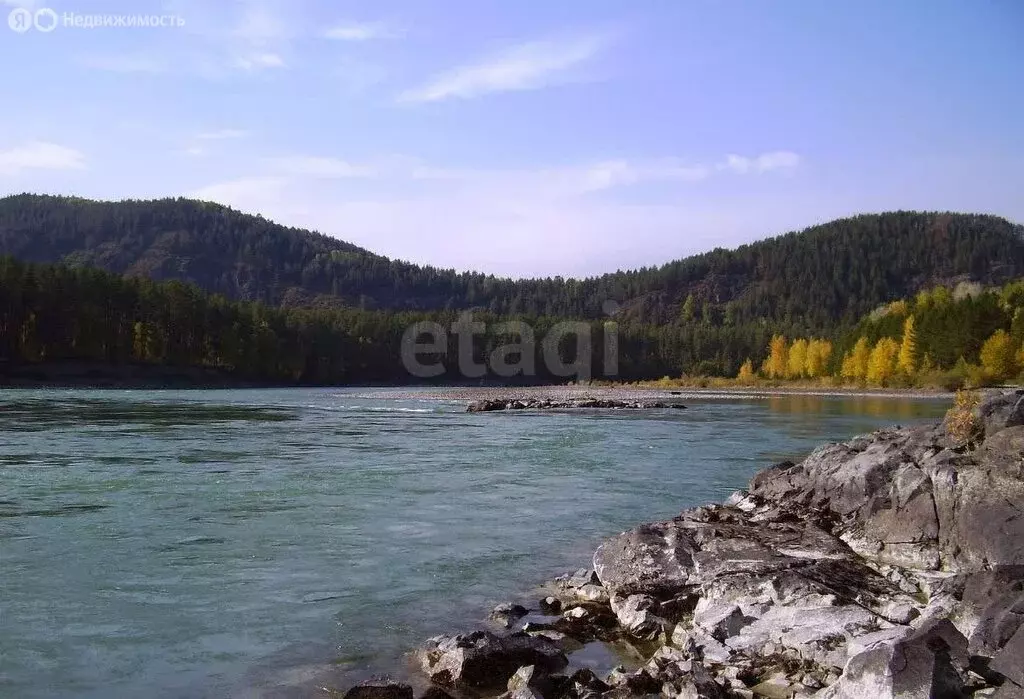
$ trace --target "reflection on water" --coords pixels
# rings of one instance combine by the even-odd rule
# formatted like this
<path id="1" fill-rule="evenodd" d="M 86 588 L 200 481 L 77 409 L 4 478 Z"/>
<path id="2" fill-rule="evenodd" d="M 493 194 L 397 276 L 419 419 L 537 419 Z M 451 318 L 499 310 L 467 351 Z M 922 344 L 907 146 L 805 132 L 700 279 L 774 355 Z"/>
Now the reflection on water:
<path id="1" fill-rule="evenodd" d="M 0 391 L 0 697 L 307 697 L 323 686 L 340 686 L 379 670 L 402 671 L 404 654 L 425 637 L 477 624 L 495 603 L 527 592 L 546 578 L 585 565 L 599 540 L 645 520 L 669 518 L 685 507 L 723 499 L 765 465 L 802 456 L 824 440 L 842 439 L 889 424 L 942 415 L 944 402 L 792 395 L 744 400 L 688 399 L 689 411 L 466 414 L 460 405 L 426 400 L 371 400 L 333 389 L 222 391 Z M 607 649 L 591 648 L 582 660 L 601 663 L 613 657 Z"/>
<path id="2" fill-rule="evenodd" d="M 797 413 L 805 416 L 828 415 L 867 416 L 885 419 L 914 420 L 934 417 L 938 414 L 936 401 L 928 400 L 913 400 L 864 395 L 845 397 L 788 394 L 769 396 L 767 401 L 772 413 Z M 946 399 L 941 399 L 943 407 Z"/>

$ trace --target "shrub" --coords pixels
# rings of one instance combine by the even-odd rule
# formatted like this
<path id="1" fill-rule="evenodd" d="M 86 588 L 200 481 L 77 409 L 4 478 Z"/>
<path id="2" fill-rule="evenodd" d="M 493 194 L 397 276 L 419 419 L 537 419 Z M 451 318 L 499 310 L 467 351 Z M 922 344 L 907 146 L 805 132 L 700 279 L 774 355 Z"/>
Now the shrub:
<path id="1" fill-rule="evenodd" d="M 947 433 L 958 445 L 965 445 L 970 443 L 977 437 L 981 428 L 974 411 L 980 402 L 980 395 L 973 391 L 960 390 L 956 394 L 953 405 L 946 414 L 945 423 Z"/>

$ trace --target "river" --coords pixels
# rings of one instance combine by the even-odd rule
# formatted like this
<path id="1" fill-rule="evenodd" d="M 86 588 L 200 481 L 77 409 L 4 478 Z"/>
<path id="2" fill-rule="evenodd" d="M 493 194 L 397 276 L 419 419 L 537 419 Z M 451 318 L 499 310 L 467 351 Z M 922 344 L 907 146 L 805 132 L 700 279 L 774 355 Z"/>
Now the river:
<path id="1" fill-rule="evenodd" d="M 819 444 L 883 426 L 935 418 L 945 412 L 945 400 L 787 396 L 742 400 L 688 399 L 685 411 L 466 414 L 463 403 L 410 394 L 401 399 L 381 399 L 366 389 L 285 389 L 224 391 L 0 390 L 0 697 L 303 697 L 381 671 L 403 667 L 405 654 L 426 637 L 478 623 L 494 603 L 517 597 L 556 574 L 586 565 L 599 540 L 643 521 L 670 517 L 685 507 L 723 499 L 758 470 L 782 459 L 797 459 Z"/>

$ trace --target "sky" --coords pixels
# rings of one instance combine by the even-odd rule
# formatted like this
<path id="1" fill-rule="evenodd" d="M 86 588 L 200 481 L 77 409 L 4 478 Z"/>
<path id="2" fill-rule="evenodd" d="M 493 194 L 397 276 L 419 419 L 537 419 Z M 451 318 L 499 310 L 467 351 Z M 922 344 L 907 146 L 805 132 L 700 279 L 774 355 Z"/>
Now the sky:
<path id="1" fill-rule="evenodd" d="M 813 1 L 809 0 L 362 0 L 0 0 L 0 56 L 5 72 L 0 98 L 0 195 L 28 191 L 111 199 L 188 196 L 221 203 L 289 225 L 313 229 L 394 258 L 509 276 L 582 276 L 661 263 L 708 249 L 736 245 L 852 214 L 899 209 L 951 210 L 993 213 L 1024 223 L 1024 3 L 1014 0 Z M 146 27 L 134 21 L 139 14 L 159 20 Z"/>

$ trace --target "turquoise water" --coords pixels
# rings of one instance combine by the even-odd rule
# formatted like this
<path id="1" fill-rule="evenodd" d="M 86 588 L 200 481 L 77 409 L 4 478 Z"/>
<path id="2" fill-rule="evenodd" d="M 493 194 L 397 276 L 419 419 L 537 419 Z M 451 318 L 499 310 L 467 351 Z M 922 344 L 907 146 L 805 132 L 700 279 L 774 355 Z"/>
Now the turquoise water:
<path id="1" fill-rule="evenodd" d="M 7 697 L 276 697 L 307 696 L 324 686 L 340 686 L 376 671 L 402 669 L 404 654 L 429 635 L 478 623 L 494 603 L 520 595 L 558 572 L 586 565 L 598 541 L 642 521 L 670 517 L 683 508 L 724 498 L 760 468 L 786 458 L 798 458 L 818 444 L 886 425 L 936 417 L 946 405 L 935 401 L 785 397 L 760 400 L 691 400 L 687 411 L 465 414 L 461 402 L 365 399 L 366 390 L 319 389 L 228 391 L 0 391 L 0 696 Z"/>

